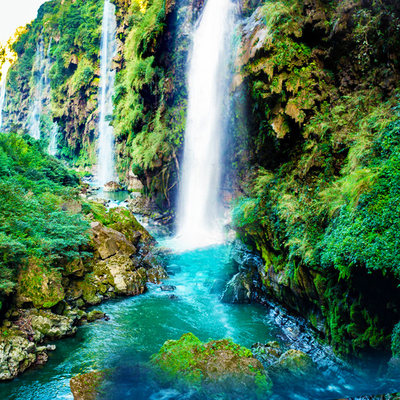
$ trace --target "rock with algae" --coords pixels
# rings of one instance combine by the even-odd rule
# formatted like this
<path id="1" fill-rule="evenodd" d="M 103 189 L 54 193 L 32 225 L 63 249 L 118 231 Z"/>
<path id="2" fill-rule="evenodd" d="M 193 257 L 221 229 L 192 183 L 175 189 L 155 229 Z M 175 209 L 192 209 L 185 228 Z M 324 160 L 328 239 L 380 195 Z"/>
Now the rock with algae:
<path id="1" fill-rule="evenodd" d="M 233 342 L 229 339 L 216 340 L 204 343 L 191 333 L 186 333 L 178 340 L 167 340 L 158 353 L 152 356 L 152 363 L 158 366 L 168 377 L 181 383 L 186 383 L 196 387 L 216 386 L 229 386 L 232 391 L 236 385 L 239 389 L 250 389 L 257 397 L 269 394 L 272 387 L 271 381 L 260 362 L 253 355 L 250 350 Z"/>
<path id="2" fill-rule="evenodd" d="M 81 374 L 74 377 L 70 380 L 70 388 L 75 400 L 95 400 L 99 394 L 101 385 L 105 377 L 105 371 L 93 371 L 87 373 Z"/>

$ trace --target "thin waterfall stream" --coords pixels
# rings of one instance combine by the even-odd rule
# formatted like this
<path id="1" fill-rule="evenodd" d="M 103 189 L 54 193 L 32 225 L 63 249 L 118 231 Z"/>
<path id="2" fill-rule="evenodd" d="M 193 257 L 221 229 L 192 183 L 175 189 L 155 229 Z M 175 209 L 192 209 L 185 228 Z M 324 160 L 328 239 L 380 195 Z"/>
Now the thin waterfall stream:
<path id="1" fill-rule="evenodd" d="M 112 98 L 114 91 L 114 84 L 116 71 L 112 67 L 112 61 L 115 56 L 117 51 L 116 36 L 116 25 L 115 6 L 109 0 L 105 0 L 103 13 L 102 32 L 100 54 L 100 79 L 99 102 L 99 122 L 98 129 L 99 133 L 98 146 L 97 177 L 97 182 L 101 187 L 107 183 L 116 179 L 115 172 L 114 147 L 114 137 L 113 128 L 108 118 L 113 113 L 113 102 Z"/>
<path id="2" fill-rule="evenodd" d="M 2 129 L 3 125 L 3 110 L 5 105 L 6 99 L 6 90 L 7 76 L 8 70 L 10 66 L 10 61 L 6 60 L 2 68 L 2 74 L 0 84 L 0 130 Z"/>

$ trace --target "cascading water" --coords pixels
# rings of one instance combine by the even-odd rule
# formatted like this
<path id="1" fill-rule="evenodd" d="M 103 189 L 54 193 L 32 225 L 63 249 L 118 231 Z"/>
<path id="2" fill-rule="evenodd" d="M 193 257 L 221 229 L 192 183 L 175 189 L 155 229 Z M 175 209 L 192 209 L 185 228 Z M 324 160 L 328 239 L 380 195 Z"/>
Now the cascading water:
<path id="1" fill-rule="evenodd" d="M 28 119 L 28 123 L 29 133 L 32 137 L 36 139 L 40 139 L 41 134 L 40 129 L 40 118 L 42 111 L 42 107 L 43 95 L 46 85 L 48 85 L 48 78 L 46 72 L 46 64 L 44 48 L 44 43 L 42 39 L 39 39 L 37 46 L 35 58 L 34 74 L 35 78 L 35 86 L 33 96 L 33 101 Z"/>
<path id="2" fill-rule="evenodd" d="M 103 186 L 107 183 L 116 179 L 114 169 L 114 138 L 113 129 L 106 117 L 112 114 L 113 110 L 113 105 L 112 98 L 114 89 L 115 75 L 115 69 L 112 69 L 112 61 L 115 56 L 117 51 L 116 36 L 116 24 L 115 7 L 109 0 L 105 0 L 103 13 L 100 64 L 100 74 L 99 111 L 99 138 L 98 149 L 97 178 L 99 186 Z"/>
<path id="3" fill-rule="evenodd" d="M 48 154 L 55 156 L 57 153 L 57 142 L 59 130 L 59 128 L 58 124 L 54 122 L 51 129 L 50 134 L 50 138 L 48 148 Z"/>
<path id="4" fill-rule="evenodd" d="M 7 76 L 8 70 L 11 64 L 8 60 L 6 60 L 2 68 L 2 75 L 0 83 L 0 130 L 2 129 L 3 121 L 2 115 L 3 113 L 3 109 L 5 104 L 6 94 L 6 86 Z"/>
<path id="5" fill-rule="evenodd" d="M 204 8 L 203 14 L 193 37 L 193 46 L 188 75 L 188 106 L 180 196 L 178 207 L 178 221 L 177 238 L 182 246 L 186 248 L 193 248 L 205 246 L 222 241 L 223 237 L 221 224 L 219 221 L 221 212 L 218 200 L 219 193 L 221 166 L 221 147 L 224 130 L 225 101 L 228 96 L 228 83 L 231 39 L 234 22 L 234 6 L 230 0 L 208 0 Z"/>

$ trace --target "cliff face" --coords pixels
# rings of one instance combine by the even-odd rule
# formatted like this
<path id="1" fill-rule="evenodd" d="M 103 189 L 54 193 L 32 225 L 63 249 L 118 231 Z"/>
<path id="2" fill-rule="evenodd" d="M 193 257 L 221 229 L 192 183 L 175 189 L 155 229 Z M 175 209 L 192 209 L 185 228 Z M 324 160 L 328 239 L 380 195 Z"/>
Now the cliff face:
<path id="1" fill-rule="evenodd" d="M 398 252 L 395 245 L 398 239 L 399 220 L 392 214 L 397 195 L 392 188 L 396 183 L 398 115 L 397 98 L 400 69 L 398 51 L 400 40 L 398 28 L 400 14 L 396 2 L 353 1 L 330 2 L 306 1 L 272 1 L 260 3 L 254 8 L 243 7 L 243 12 L 250 16 L 242 23 L 242 43 L 238 56 L 234 98 L 235 115 L 232 124 L 235 128 L 235 140 L 231 147 L 231 163 L 237 168 L 233 177 L 239 194 L 233 212 L 234 224 L 242 237 L 260 251 L 266 264 L 259 270 L 266 291 L 281 302 L 305 316 L 341 351 L 348 352 L 352 349 L 389 347 L 392 328 L 400 318 L 397 286 L 400 278 L 397 265 Z"/>
<path id="2" fill-rule="evenodd" d="M 9 72 L 7 84 L 7 98 L 4 113 L 4 126 L 7 131 L 30 132 L 35 107 L 39 108 L 41 137 L 48 141 L 53 123 L 57 123 L 61 132 L 59 139 L 59 153 L 83 166 L 94 163 L 94 151 L 93 142 L 96 134 L 97 98 L 99 79 L 99 50 L 101 30 L 102 0 L 76 1 L 68 0 L 62 1 L 54 0 L 45 3 L 40 9 L 37 18 L 20 37 L 12 47 L 18 55 L 18 59 Z"/>

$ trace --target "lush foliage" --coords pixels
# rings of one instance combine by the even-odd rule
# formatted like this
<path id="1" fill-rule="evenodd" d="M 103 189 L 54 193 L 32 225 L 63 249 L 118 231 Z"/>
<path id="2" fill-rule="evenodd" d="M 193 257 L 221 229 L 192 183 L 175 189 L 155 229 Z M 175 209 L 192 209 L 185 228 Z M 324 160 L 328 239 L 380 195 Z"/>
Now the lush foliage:
<path id="1" fill-rule="evenodd" d="M 42 73 L 47 77 L 41 79 L 45 86 L 41 88 L 42 106 L 40 125 L 42 138 L 48 138 L 54 120 L 58 123 L 61 133 L 60 154 L 84 166 L 93 162 L 94 150 L 92 145 L 96 126 L 94 122 L 96 109 L 99 79 L 95 72 L 99 67 L 99 59 L 103 0 L 68 0 L 64 1 L 52 0 L 43 4 L 39 10 L 37 18 L 24 31 L 20 32 L 12 47 L 18 56 L 16 63 L 10 69 L 7 82 L 7 104 L 4 121 L 8 131 L 26 133 L 33 99 L 37 96 L 36 89 Z M 43 50 L 41 63 L 46 65 L 40 67 L 39 56 L 39 43 L 42 43 Z"/>
<path id="2" fill-rule="evenodd" d="M 87 232 L 89 224 L 79 216 L 62 210 L 62 205 L 74 198 L 78 179 L 70 173 L 56 160 L 46 155 L 37 142 L 13 134 L 7 135 L 0 134 L 0 195 L 1 199 L 0 208 L 0 296 L 10 293 L 16 284 L 16 276 L 19 267 L 27 263 L 29 259 L 34 258 L 44 265 L 58 268 L 60 260 L 69 261 L 80 256 L 80 246 L 88 242 Z"/>
<path id="3" fill-rule="evenodd" d="M 245 239 L 255 243 L 266 261 L 266 272 L 279 274 L 279 281 L 296 291 L 302 291 L 302 298 L 308 301 L 311 323 L 319 325 L 314 311 L 318 309 L 325 321 L 325 330 L 335 347 L 344 352 L 367 347 L 388 347 L 391 330 L 400 317 L 390 298 L 398 295 L 400 222 L 397 209 L 400 198 L 398 188 L 400 175 L 398 162 L 400 118 L 395 79 L 386 78 L 387 87 L 382 85 L 382 66 L 392 57 L 392 77 L 399 69 L 394 43 L 400 43 L 400 37 L 393 29 L 398 19 L 391 1 L 385 1 L 381 8 L 375 5 L 365 7 L 346 1 L 341 4 L 316 5 L 312 12 L 305 11 L 299 1 L 267 1 L 262 10 L 264 27 L 259 42 L 246 44 L 260 50 L 244 53 L 242 70 L 248 90 L 250 111 L 254 121 L 247 126 L 249 149 L 236 151 L 236 162 L 240 167 L 246 195 L 236 200 L 233 212 L 234 224 Z M 240 127 L 242 115 L 238 112 L 236 124 Z M 386 52 L 380 52 L 380 46 L 386 46 Z M 265 276 L 265 286 L 270 284 Z"/>

